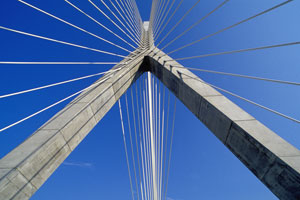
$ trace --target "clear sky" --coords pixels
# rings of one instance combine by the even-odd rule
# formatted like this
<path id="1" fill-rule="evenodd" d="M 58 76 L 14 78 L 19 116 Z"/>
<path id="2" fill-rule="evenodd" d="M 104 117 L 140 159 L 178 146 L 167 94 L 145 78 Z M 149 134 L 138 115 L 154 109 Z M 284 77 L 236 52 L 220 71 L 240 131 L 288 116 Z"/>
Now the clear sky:
<path id="1" fill-rule="evenodd" d="M 168 195 L 169 200 L 193 200 L 202 199 L 249 200 L 255 199 L 272 200 L 277 198 L 186 108 L 178 101 Z M 84 199 L 130 200 L 131 196 L 118 108 L 116 104 L 95 128 L 31 199 L 37 200 Z M 193 46 L 170 55 L 176 58 L 292 42 L 300 41 L 300 29 L 299 25 L 300 13 L 300 1 L 294 1 L 284 6 L 236 27 L 202 41 Z M 299 54 L 300 45 L 256 51 L 224 55 L 181 61 L 184 66 L 300 82 Z M 15 0 L 0 1 L 0 26 L 11 28 L 64 41 L 125 55 L 127 53 L 45 15 Z M 119 62 L 121 58 L 29 37 L 6 31 L 0 29 L 0 61 L 58 61 Z M 205 73 L 195 72 L 199 77 L 208 82 L 300 120 L 300 97 L 299 86 L 293 86 Z M 0 65 L 0 95 L 101 72 L 110 69 L 112 65 Z M 0 129 L 78 91 L 88 86 L 98 78 L 80 81 L 44 90 L 0 100 Z M 164 50 L 167 53 L 175 49 L 283 2 L 283 0 L 264 1 L 258 0 L 231 0 L 187 34 Z M 27 0 L 27 2 L 100 36 L 130 49 L 128 45 L 124 44 L 62 0 L 48 0 L 41 1 Z M 250 104 L 225 94 L 230 99 L 296 147 L 300 149 L 300 125 L 283 118 Z M 0 133 L 0 157 L 2 157 L 18 145 L 57 112 L 65 106 L 65 102 L 19 125 Z M 162 47 L 222 2 L 222 0 L 202 0 L 161 46 Z M 87 1 L 79 1 L 69 0 L 87 13 L 121 35 L 117 29 Z M 185 0 L 164 33 L 165 35 L 197 0 Z M 136 0 L 143 20 L 148 21 L 151 4 L 150 0 Z M 100 1 L 93 1 L 106 11 Z M 176 0 L 176 6 L 181 0 Z"/>

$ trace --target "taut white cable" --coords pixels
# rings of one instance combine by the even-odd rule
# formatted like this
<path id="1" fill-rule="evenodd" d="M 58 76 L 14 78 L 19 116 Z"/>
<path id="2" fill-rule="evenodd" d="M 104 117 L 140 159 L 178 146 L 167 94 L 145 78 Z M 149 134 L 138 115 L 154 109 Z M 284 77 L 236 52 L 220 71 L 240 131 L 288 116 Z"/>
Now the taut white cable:
<path id="1" fill-rule="evenodd" d="M 140 38 L 141 34 L 140 30 L 138 30 L 138 26 L 136 26 L 135 22 L 131 14 L 130 13 L 132 12 L 130 12 L 128 4 L 127 7 L 124 2 L 124 5 L 122 0 L 120 0 L 120 2 L 123 6 L 123 9 L 120 5 L 117 0 L 116 1 L 116 2 L 120 8 L 127 20 L 125 21 L 127 25 L 132 27 L 133 34 L 134 33 L 137 37 L 140 42 Z M 129 24 L 127 22 L 128 20 Z M 104 0 L 100 0 L 102 1 Z M 127 11 L 128 9 L 129 11 Z"/>
<path id="2" fill-rule="evenodd" d="M 149 190 L 148 175 L 146 159 L 146 144 L 145 140 L 146 132 L 146 127 L 145 123 L 146 123 L 144 106 L 145 104 L 143 103 L 145 98 L 143 83 L 144 83 L 143 77 L 141 78 L 140 87 L 140 101 L 141 109 L 140 107 L 141 113 L 141 117 L 142 135 L 142 141 L 141 150 L 141 154 L 144 155 L 144 160 L 142 156 L 144 168 L 144 179 L 145 195 L 145 199 L 149 199 Z M 142 89 L 143 87 L 143 91 Z"/>
<path id="3" fill-rule="evenodd" d="M 143 105 L 139 105 L 139 101 L 138 94 L 141 96 L 143 95 L 140 93 L 138 93 L 138 83 L 141 83 L 142 76 L 141 78 L 140 76 L 139 81 L 140 82 L 136 81 L 135 89 L 136 93 L 135 92 L 136 108 L 137 116 L 138 122 L 137 120 L 138 125 L 139 141 L 139 147 L 141 148 L 137 148 L 138 155 L 141 157 L 139 163 L 140 161 L 140 180 L 141 180 L 140 184 L 140 188 L 142 200 L 146 200 L 145 193 L 146 195 L 145 184 L 145 178 L 144 165 L 142 147 L 143 149 L 142 142 L 142 132 L 143 127 L 141 119 L 142 114 L 140 113 L 140 109 L 142 106 Z M 133 104 L 132 106 L 134 106 Z"/>
<path id="4" fill-rule="evenodd" d="M 181 47 L 172 51 L 167 53 L 169 55 L 185 48 L 193 45 L 203 40 L 218 34 L 234 27 L 246 22 L 264 14 L 265 14 L 282 6 L 293 1 L 294 0 L 289 0 L 287 1 L 286 1 L 273 7 L 266 10 L 250 17 L 248 18 L 238 22 L 232 25 L 222 29 L 214 33 L 210 34 L 195 41 Z"/>
<path id="5" fill-rule="evenodd" d="M 127 93 L 125 93 L 125 101 L 127 114 L 128 126 L 130 142 L 132 157 L 134 174 L 136 186 L 137 194 L 137 199 L 139 200 L 139 195 L 138 190 L 139 192 L 138 185 L 137 176 L 135 162 L 134 149 L 132 139 L 132 132 L 130 124 L 131 124 L 130 121 L 130 117 L 129 113 L 128 102 Z"/>
<path id="6" fill-rule="evenodd" d="M 134 195 L 132 183 L 130 169 L 129 161 L 128 156 L 128 152 L 126 142 L 125 133 L 123 119 L 122 115 L 122 111 L 121 106 L 120 99 L 118 100 L 120 115 L 121 122 L 123 137 L 124 145 L 126 157 L 127 164 L 129 177 L 130 182 L 130 186 L 131 190 L 132 198 L 134 200 Z"/>
<path id="7" fill-rule="evenodd" d="M 135 109 L 133 93 L 133 89 L 131 87 L 131 102 L 133 118 L 134 128 L 135 135 L 135 139 L 137 155 L 138 170 L 139 182 L 140 184 L 141 182 L 141 176 L 140 159 L 138 143 L 138 131 L 136 125 L 136 120 L 135 115 L 137 114 L 138 117 L 138 109 L 136 114 Z M 139 197 L 139 190 L 137 187 L 138 199 Z M 138 105 L 138 102 L 137 103 Z M 142 193 L 141 194 L 142 196 Z M 143 200 L 143 197 L 142 198 Z"/>
<path id="8" fill-rule="evenodd" d="M 153 0 L 152 3 L 150 16 L 149 29 L 150 31 L 153 30 L 153 21 L 155 9 L 155 6 L 157 2 L 157 0 Z"/>
<path id="9" fill-rule="evenodd" d="M 172 33 L 175 29 L 185 18 L 198 4 L 200 1 L 201 0 L 197 0 L 197 2 L 186 12 L 183 16 L 172 28 L 164 37 L 157 45 L 157 47 L 168 37 L 170 33 Z"/>
<path id="10" fill-rule="evenodd" d="M 153 188 L 153 192 L 154 200 L 157 200 L 157 185 L 156 170 L 156 166 L 155 149 L 155 145 L 153 125 L 153 116 L 152 109 L 153 104 L 152 99 L 151 73 L 149 71 L 148 74 L 148 85 L 149 91 L 148 89 L 149 95 L 149 106 L 150 130 L 151 151 L 152 169 Z"/>
<path id="11" fill-rule="evenodd" d="M 131 26 L 128 27 L 132 28 L 132 32 L 135 36 L 136 37 L 138 42 L 140 42 L 140 38 L 137 31 L 134 26 L 131 22 L 130 19 L 128 19 L 126 14 L 124 13 L 125 16 L 128 20 L 131 25 Z M 101 1 L 105 6 L 113 15 L 117 20 L 119 20 L 120 23 L 121 21 L 117 15 L 113 12 L 109 6 L 107 6 L 107 4 L 102 0 Z M 128 25 L 127 21 L 125 21 L 127 25 Z M 116 2 L 118 3 L 117 0 Z"/>
<path id="12" fill-rule="evenodd" d="M 177 12 L 183 2 L 183 0 L 180 1 L 180 2 L 172 14 L 169 18 L 168 20 L 163 27 L 156 37 L 155 36 L 154 41 L 156 41 L 165 29 L 166 27 Z"/>
<path id="13" fill-rule="evenodd" d="M 26 93 L 35 91 L 56 86 L 72 82 L 93 77 L 101 75 L 106 73 L 116 71 L 120 69 L 115 69 L 117 70 L 112 70 L 104 72 L 94 74 L 73 79 L 52 84 L 47 85 L 39 87 L 26 90 L 22 91 L 9 94 L 3 95 L 0 96 L 0 99 L 3 98 L 14 96 Z"/>
<path id="14" fill-rule="evenodd" d="M 177 68 L 183 68 L 198 71 L 210 73 L 219 74 L 223 75 L 239 77 L 244 78 L 252 79 L 256 80 L 260 80 L 265 81 L 278 83 L 285 84 L 300 86 L 300 82 L 295 82 L 279 80 L 266 78 L 259 77 L 253 76 L 244 75 L 240 74 L 230 73 L 223 72 L 210 70 L 201 69 L 197 68 L 183 67 L 172 66 L 172 67 Z"/>
<path id="15" fill-rule="evenodd" d="M 149 118 L 148 111 L 148 105 L 147 100 L 148 102 L 147 93 L 148 95 L 146 84 L 145 82 L 144 84 L 144 88 L 145 88 L 143 92 L 144 109 L 145 129 L 145 146 L 147 166 L 147 172 L 148 178 L 147 176 L 148 186 L 148 199 L 151 199 L 152 194 L 151 193 L 151 187 L 152 189 L 151 180 L 151 171 L 150 169 L 151 163 L 149 147 L 149 121 L 148 116 Z M 146 82 L 146 78 L 145 81 Z"/>
<path id="16" fill-rule="evenodd" d="M 153 24 L 152 25 L 154 31 L 156 27 L 156 24 L 155 23 L 160 10 L 161 0 L 157 0 L 156 2 L 154 15 L 153 20 Z"/>
<path id="17" fill-rule="evenodd" d="M 145 164 L 146 178 L 147 195 L 147 199 L 150 199 L 150 175 L 149 154 L 148 141 L 147 143 L 148 135 L 148 121 L 146 117 L 147 115 L 145 100 L 145 89 L 143 89 L 143 106 L 142 108 L 144 112 L 143 111 L 142 121 L 144 118 L 144 132 L 143 139 L 144 143 L 145 161 L 144 160 Z M 144 79 L 143 81 L 143 86 L 144 84 Z"/>
<path id="18" fill-rule="evenodd" d="M 224 1 L 213 10 L 207 14 L 191 26 L 182 33 L 179 35 L 174 39 L 167 44 L 162 48 L 161 47 L 161 51 L 162 51 L 170 45 L 180 38 L 196 26 L 201 22 L 212 14 L 228 2 L 230 1 L 228 0 L 226 0 Z"/>
<path id="19" fill-rule="evenodd" d="M 155 37 L 155 35 L 156 35 L 158 31 L 160 31 L 161 26 L 163 25 L 166 19 L 169 14 L 169 13 L 173 7 L 173 6 L 175 2 L 175 0 L 172 0 L 172 2 L 168 9 L 166 13 L 163 17 L 161 21 L 159 26 L 157 27 L 156 31 L 153 32 L 153 36 Z"/>
<path id="20" fill-rule="evenodd" d="M 89 15 L 73 4 L 67 0 L 64 1 L 66 2 L 74 8 L 89 18 L 96 23 L 109 32 L 121 40 L 125 43 L 127 44 L 134 49 L 137 48 L 135 47 L 131 44 L 122 38 L 122 37 L 115 33 L 104 25 L 102 24 L 98 21 Z"/>
<path id="21" fill-rule="evenodd" d="M 153 31 L 154 38 L 156 38 L 156 34 L 160 31 L 161 27 L 164 23 L 164 22 L 166 19 L 173 6 L 175 2 L 175 0 L 173 0 L 170 6 L 169 7 L 168 11 L 167 11 L 162 20 L 160 24 L 160 25 L 154 33 Z"/>
<path id="22" fill-rule="evenodd" d="M 111 77 L 108 77 L 103 80 L 99 81 L 99 82 L 92 85 L 69 96 L 51 105 L 28 116 L 16 122 L 1 129 L 0 128 L 0 132 L 4 132 L 3 131 L 15 126 L 41 113 L 61 103 L 79 94 L 88 89 L 96 86 L 97 85 L 98 85 L 103 82 L 109 78 Z"/>
<path id="23" fill-rule="evenodd" d="M 99 36 L 88 31 L 73 24 L 64 20 L 49 13 L 28 3 L 21 0 L 17 0 L 20 2 L 32 8 L 49 16 L 66 24 L 77 29 L 90 35 L 107 43 L 112 45 L 125 51 L 129 53 L 131 53 L 131 51 L 120 46 Z"/>
<path id="24" fill-rule="evenodd" d="M 160 27 L 162 23 L 162 19 L 165 17 L 165 13 L 167 9 L 168 5 L 170 1 L 171 0 L 168 0 L 165 6 L 164 7 L 164 8 L 159 18 L 158 19 L 156 30 L 155 29 L 153 33 L 155 33 L 156 32 L 158 27 Z"/>
<path id="25" fill-rule="evenodd" d="M 136 21 L 134 15 L 133 17 L 133 12 L 130 12 L 130 8 L 131 8 L 127 1 L 124 1 L 124 5 L 121 0 L 120 1 L 124 6 L 124 10 L 126 11 L 127 15 L 130 20 L 133 27 L 135 27 L 135 29 L 139 36 L 141 36 L 141 30 L 140 30 L 137 22 Z"/>
<path id="26" fill-rule="evenodd" d="M 161 152 L 161 158 L 160 175 L 161 173 L 160 186 L 161 190 L 160 192 L 160 196 L 161 198 L 164 191 L 163 188 L 164 190 L 163 177 L 164 179 L 163 172 L 164 156 L 164 138 L 165 134 L 164 129 L 165 131 L 164 127 L 165 115 L 165 88 L 166 88 L 164 85 L 163 94 L 162 111 L 162 121 L 161 134 L 162 132 L 161 147 L 162 151 Z"/>
<path id="27" fill-rule="evenodd" d="M 140 29 L 139 31 L 138 26 L 136 22 L 135 23 L 135 19 L 133 15 L 133 14 L 130 9 L 131 8 L 127 1 L 125 0 L 124 1 L 124 2 L 121 0 L 120 1 L 120 2 L 123 6 L 123 11 L 124 9 L 125 15 L 129 18 L 127 18 L 130 23 L 131 23 L 132 27 L 134 27 L 137 33 L 140 33 Z"/>
<path id="28" fill-rule="evenodd" d="M 167 144 L 168 136 L 169 121 L 170 107 L 170 90 L 168 93 L 168 101 L 167 112 L 167 116 L 166 121 L 167 119 L 166 126 L 166 133 L 164 146 L 165 146 L 164 152 L 163 169 L 163 186 L 165 190 L 166 183 L 165 179 L 166 175 L 166 169 L 167 152 L 168 142 Z"/>
<path id="29" fill-rule="evenodd" d="M 142 94 L 141 91 L 139 94 L 138 89 L 138 82 L 137 80 L 135 87 L 135 93 L 136 107 L 138 123 L 138 124 L 139 142 L 141 151 L 139 155 L 141 156 L 141 160 L 142 166 L 140 170 L 141 172 L 140 178 L 141 180 L 141 184 L 143 184 L 143 188 L 141 185 L 141 191 L 142 199 L 146 200 L 145 194 L 146 194 L 145 187 L 145 183 L 144 166 L 143 161 L 142 144 L 142 135 L 144 131 L 144 127 L 143 127 L 141 119 L 142 113 L 140 113 L 140 109 L 142 106 L 142 104 L 139 104 L 140 99 L 138 96 L 138 94 L 141 98 Z M 139 81 L 140 88 L 141 88 L 141 84 L 142 74 Z M 139 153 L 139 149 L 137 149 L 138 151 Z M 134 106 L 133 104 L 132 106 Z"/>
<path id="30" fill-rule="evenodd" d="M 139 43 L 136 42 L 136 38 L 134 38 L 134 39 L 130 36 L 117 24 L 107 15 L 96 5 L 90 0 L 88 1 L 100 12 L 111 22 L 120 30 L 129 38 L 138 46 L 139 46 Z M 128 32 L 132 35 L 132 34 L 123 23 L 121 23 Z"/>
<path id="31" fill-rule="evenodd" d="M 158 93 L 158 145 L 158 162 L 158 195 L 160 200 L 161 198 L 161 167 L 161 163 L 162 159 L 161 154 L 162 150 L 161 147 L 161 134 L 162 136 L 161 127 L 161 119 L 162 121 L 161 114 L 161 89 L 160 85 L 161 85 L 159 81 L 158 82 L 159 86 Z"/>
<path id="32" fill-rule="evenodd" d="M 132 32 L 135 36 L 140 43 L 140 38 L 138 34 L 138 32 L 136 28 L 132 23 L 132 22 L 128 17 L 122 6 L 121 6 L 117 0 L 116 1 L 116 2 L 119 7 L 123 13 L 126 20 L 124 20 L 125 22 L 132 31 Z M 121 23 L 121 20 L 114 14 L 114 15 Z M 124 6 L 122 2 L 123 1 L 120 1 L 123 6 Z M 124 16 L 122 15 L 120 16 L 123 18 L 122 16 Z M 102 1 L 104 0 L 100 0 Z"/>
<path id="33" fill-rule="evenodd" d="M 199 58 L 207 57 L 211 56 L 222 55 L 236 53 L 246 52 L 251 51 L 267 49 L 281 47 L 288 46 L 299 45 L 300 43 L 300 41 L 296 42 L 294 42 L 281 44 L 275 45 L 266 46 L 253 48 L 243 49 L 230 51 L 214 53 L 209 54 L 205 54 L 197 56 L 194 56 L 179 58 L 173 60 L 181 61 L 179 60 L 185 60 Z M 166 61 L 170 61 L 172 60 L 168 60 Z"/>
<path id="34" fill-rule="evenodd" d="M 127 3 L 131 9 L 132 13 L 131 13 L 134 19 L 139 31 L 141 37 L 142 31 L 142 29 L 141 24 L 139 20 L 139 18 L 137 14 L 137 12 L 133 4 L 132 0 L 128 0 Z"/>
<path id="35" fill-rule="evenodd" d="M 155 164 L 156 163 L 152 160 L 156 158 L 153 155 L 152 149 L 155 149 L 151 146 L 153 145 L 152 140 L 152 133 L 151 128 L 153 131 L 153 123 L 151 123 L 151 119 L 152 117 L 150 114 L 150 113 L 152 109 L 150 105 L 150 101 L 151 97 L 150 94 L 151 92 L 149 86 L 149 82 L 151 85 L 151 79 L 147 76 L 145 84 L 146 90 L 146 98 L 147 96 L 146 103 L 147 118 L 148 126 L 148 145 L 149 157 L 149 161 L 150 167 L 149 165 L 150 170 L 149 175 L 150 173 L 150 186 L 151 184 L 150 191 L 151 189 L 150 195 L 151 193 L 150 198 L 153 199 L 154 199 L 154 187 L 155 181 L 153 180 L 154 178 L 154 167 L 153 167 Z"/>
<path id="36" fill-rule="evenodd" d="M 117 19 L 126 29 L 131 35 L 133 35 L 134 38 L 141 43 L 136 35 L 133 33 L 131 32 L 135 32 L 134 31 L 131 26 L 130 26 L 125 18 L 121 13 L 119 9 L 117 7 L 113 2 L 114 1 L 110 1 L 111 4 L 114 8 L 124 21 L 131 30 L 131 31 L 127 29 L 127 28 L 122 21 L 118 18 Z M 116 2 L 119 8 L 120 6 L 119 4 L 116 0 Z"/>
<path id="37" fill-rule="evenodd" d="M 159 0 L 158 1 L 158 3 L 156 7 L 157 7 L 157 12 L 155 14 L 153 25 L 153 27 L 154 31 L 157 27 L 157 22 L 159 15 L 160 17 L 162 6 L 163 8 L 163 4 L 164 0 L 163 2 Z"/>
<path id="38" fill-rule="evenodd" d="M 13 29 L 8 28 L 6 27 L 0 26 L 0 30 L 1 29 L 17 33 L 24 35 L 25 35 L 37 38 L 54 42 L 67 45 L 76 47 L 93 51 L 97 52 L 114 56 L 125 58 L 126 56 L 121 55 L 105 51 L 97 49 L 87 47 L 71 43 L 58 40 L 50 38 L 37 35 L 20 31 Z"/>
<path id="39" fill-rule="evenodd" d="M 141 103 L 141 116 L 142 134 L 142 141 L 140 147 L 142 164 L 143 174 L 144 190 L 145 192 L 144 197 L 145 195 L 145 199 L 149 199 L 148 186 L 148 177 L 145 176 L 149 173 L 147 173 L 146 156 L 145 145 L 145 133 L 144 116 L 144 110 Z M 141 95 L 142 97 L 142 94 Z"/>
<path id="40" fill-rule="evenodd" d="M 143 25 L 141 16 L 138 8 L 135 0 L 132 0 L 133 8 L 134 6 L 137 17 L 138 20 L 140 25 L 140 29 L 142 29 L 142 25 Z"/>
<path id="41" fill-rule="evenodd" d="M 176 106 L 176 100 L 175 98 L 174 104 L 173 119 L 172 129 L 171 140 L 170 145 L 169 158 L 168 165 L 167 178 L 166 182 L 167 180 L 165 191 L 165 200 L 167 196 L 168 183 L 169 177 L 170 166 L 171 162 L 172 149 L 173 143 L 174 132 L 175 122 Z"/>
<path id="42" fill-rule="evenodd" d="M 300 123 L 300 120 L 298 120 L 289 116 L 286 115 L 274 110 L 267 107 L 259 104 L 250 100 L 233 93 L 221 88 L 206 82 L 196 78 L 190 76 L 186 74 L 182 73 L 183 74 L 191 78 L 203 83 L 212 87 L 219 90 L 231 95 L 247 102 L 257 106 L 273 113 L 290 120 L 295 122 Z"/>
<path id="43" fill-rule="evenodd" d="M 24 62 L 6 61 L 0 61 L 0 64 L 19 65 L 17 64 L 24 65 L 91 65 L 110 65 L 121 64 L 125 64 L 127 63 L 111 62 Z"/>
<path id="44" fill-rule="evenodd" d="M 156 32 L 157 29 L 161 22 L 161 20 L 163 16 L 165 13 L 165 12 L 170 0 L 166 1 L 167 0 L 163 0 L 163 1 L 160 7 L 161 7 L 161 8 L 157 17 L 155 24 L 155 31 L 154 29 L 153 33 Z"/>
<path id="45" fill-rule="evenodd" d="M 150 16 L 149 27 L 151 27 L 152 31 L 154 29 L 153 25 L 154 25 L 155 14 L 156 12 L 157 4 L 157 0 L 153 0 L 152 3 Z"/>
<path id="46" fill-rule="evenodd" d="M 156 80 L 153 74 L 152 77 L 152 91 L 153 113 L 152 111 L 153 121 L 154 142 L 155 148 L 154 150 L 155 154 L 155 175 L 156 175 L 155 179 L 158 180 L 158 172 L 157 174 L 158 169 L 157 167 L 158 163 L 157 150 L 158 145 L 157 140 L 157 100 L 156 102 L 157 96 L 157 91 Z M 158 183 L 156 180 L 157 184 L 157 197 L 155 198 L 158 198 Z"/>

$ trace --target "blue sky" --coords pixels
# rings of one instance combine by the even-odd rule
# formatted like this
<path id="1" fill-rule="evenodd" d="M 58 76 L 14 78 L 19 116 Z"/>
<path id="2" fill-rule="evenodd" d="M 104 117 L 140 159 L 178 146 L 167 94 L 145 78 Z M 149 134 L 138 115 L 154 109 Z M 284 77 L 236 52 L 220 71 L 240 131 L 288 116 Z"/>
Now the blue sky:
<path id="1" fill-rule="evenodd" d="M 182 104 L 178 102 L 174 140 L 173 154 L 168 192 L 169 200 L 214 199 L 242 200 L 253 199 L 273 200 L 277 198 L 228 150 Z M 79 199 L 131 199 L 118 107 L 115 105 L 112 109 L 33 197 L 32 199 L 70 199 L 74 200 Z M 248 22 L 171 55 L 175 58 L 299 41 L 300 29 L 299 25 L 300 13 L 300 1 L 294 1 L 282 7 Z M 273 49 L 187 60 L 181 62 L 184 66 L 236 73 L 300 82 L 299 56 L 300 46 L 293 46 Z M 1 1 L 0 6 L 0 25 L 11 28 L 74 43 L 126 55 L 124 51 L 120 50 L 45 15 L 17 1 Z M 119 62 L 121 58 L 32 38 L 0 30 L 0 61 L 98 61 Z M 300 96 L 299 88 L 294 86 L 195 72 L 200 77 L 208 82 L 300 120 L 299 104 Z M 25 66 L 11 65 L 0 65 L 0 95 L 96 73 L 110 69 L 112 66 L 82 65 L 78 66 L 46 65 Z M 0 100 L 0 124 L 1 128 L 33 113 L 88 86 L 98 78 L 89 79 L 44 90 Z M 166 53 L 184 45 L 283 2 L 282 0 L 264 1 L 255 0 L 247 1 L 232 0 L 179 40 L 165 49 Z M 230 99 L 295 146 L 300 149 L 299 124 L 280 117 L 233 97 L 226 95 Z M 27 0 L 27 2 L 112 41 L 121 44 L 119 40 L 112 36 L 62 0 L 41 1 Z M 66 102 L 0 134 L 0 157 L 2 157 L 19 144 L 52 116 L 66 105 Z M 202 0 L 162 45 L 166 44 L 223 1 L 217 0 Z M 116 32 L 122 34 L 86 1 L 70 1 Z M 171 29 L 181 17 L 196 1 L 189 0 L 184 2 L 164 33 Z M 143 20 L 149 20 L 151 0 L 137 1 Z M 102 8 L 100 1 L 94 1 Z"/>

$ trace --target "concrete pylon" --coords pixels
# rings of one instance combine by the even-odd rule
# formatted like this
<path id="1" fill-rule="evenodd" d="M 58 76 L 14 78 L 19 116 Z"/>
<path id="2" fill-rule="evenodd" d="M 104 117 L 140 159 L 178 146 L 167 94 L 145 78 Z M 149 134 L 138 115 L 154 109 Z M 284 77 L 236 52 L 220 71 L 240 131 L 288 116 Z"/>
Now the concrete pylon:
<path id="1" fill-rule="evenodd" d="M 161 82 L 180 99 L 194 115 L 210 129 L 212 133 L 242 161 L 248 169 L 252 171 L 258 179 L 262 181 L 278 198 L 286 200 L 300 200 L 300 151 L 277 135 L 210 86 L 201 81 L 198 77 L 175 61 L 166 61 L 172 59 L 161 51 L 152 46 L 151 35 L 145 30 L 143 36 L 144 48 L 138 48 L 131 56 L 132 60 L 126 59 L 121 63 L 128 62 L 124 67 L 101 78 L 97 81 L 87 90 L 76 98 L 34 133 L 20 145 L 0 160 L 0 199 L 10 200 L 23 199 L 29 199 L 77 146 L 118 100 L 142 73 L 149 71 L 159 78 Z M 118 65 L 112 69 L 118 69 Z"/>

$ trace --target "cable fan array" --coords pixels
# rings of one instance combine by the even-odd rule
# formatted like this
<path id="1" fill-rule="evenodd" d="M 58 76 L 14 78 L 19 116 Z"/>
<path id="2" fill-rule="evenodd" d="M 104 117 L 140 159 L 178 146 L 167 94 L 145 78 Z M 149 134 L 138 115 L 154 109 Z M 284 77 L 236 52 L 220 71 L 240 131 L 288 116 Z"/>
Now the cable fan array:
<path id="1" fill-rule="evenodd" d="M 119 34 L 100 22 L 70 1 L 64 0 L 67 4 L 88 18 L 115 37 L 122 41 L 126 47 L 99 36 L 66 20 L 52 14 L 36 6 L 22 0 L 17 0 L 22 4 L 63 23 L 115 47 L 124 51 L 130 55 L 124 55 L 100 49 L 85 46 L 74 43 L 22 31 L 8 27 L 0 26 L 2 30 L 57 43 L 100 53 L 104 55 L 114 56 L 116 58 L 122 58 L 128 62 L 118 64 L 123 67 L 132 59 L 133 55 L 137 55 L 135 51 L 127 49 L 144 48 L 146 43 L 148 48 L 164 50 L 172 44 L 197 26 L 208 17 L 224 7 L 231 0 L 225 0 L 178 35 L 164 46 L 160 47 L 171 35 L 174 31 L 199 4 L 201 0 L 197 0 L 181 17 L 170 30 L 166 29 L 183 4 L 183 0 L 176 2 L 176 0 L 165 0 L 161 1 L 157 0 L 153 0 L 151 10 L 148 39 L 153 37 L 153 43 L 149 44 L 149 41 L 145 41 L 143 37 L 143 23 L 137 6 L 135 0 L 113 1 L 106 2 L 102 0 L 96 3 L 91 0 L 88 0 L 88 4 L 101 14 L 116 28 L 122 32 Z M 201 41 L 209 38 L 242 24 L 280 8 L 294 1 L 295 0 L 287 0 L 280 3 L 251 16 L 203 37 L 169 52 L 165 55 L 170 55 L 176 52 L 194 45 Z M 207 57 L 268 49 L 298 45 L 300 41 L 283 43 L 243 49 L 220 52 L 177 58 L 175 56 L 174 60 L 181 61 Z M 65 62 L 7 61 L 0 61 L 0 65 L 111 65 L 119 62 Z M 295 82 L 262 77 L 256 77 L 248 75 L 225 72 L 189 67 L 188 69 L 205 73 L 211 73 L 258 80 L 300 86 L 300 82 Z M 214 87 L 214 88 L 262 108 L 280 116 L 300 124 L 300 120 L 294 118 L 250 100 L 235 94 L 213 84 L 204 82 L 207 84 Z M 9 94 L 1 94 L 0 98 L 4 98 L 33 91 L 67 83 L 95 76 L 93 75 L 86 76 L 48 85 Z M 82 90 L 37 112 L 0 129 L 1 132 L 22 122 L 42 112 L 79 94 L 87 88 Z M 111 73 L 111 71 L 96 73 L 96 75 Z M 113 17 L 109 17 L 110 13 Z M 170 59 L 165 62 L 170 62 Z"/>
<path id="2" fill-rule="evenodd" d="M 167 198 L 167 192 L 171 159 L 174 131 L 176 107 L 176 102 L 175 98 L 162 84 L 156 77 L 147 72 L 125 93 L 124 97 L 118 101 L 122 128 L 125 151 L 131 189 L 132 199 L 140 199 L 144 200 L 151 199 L 158 200 Z"/>

